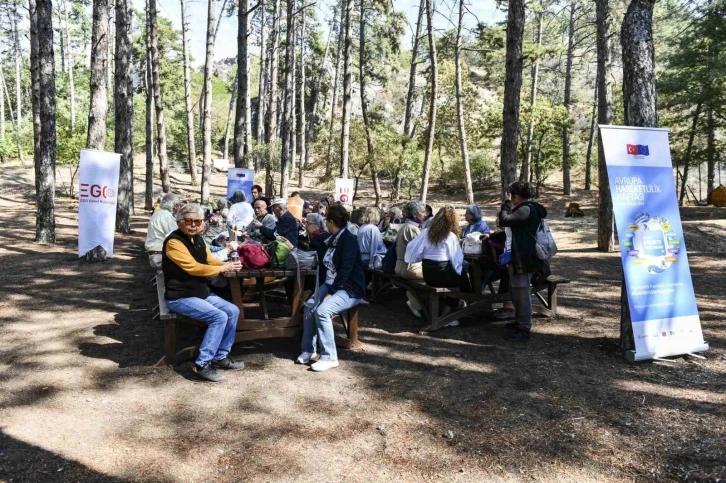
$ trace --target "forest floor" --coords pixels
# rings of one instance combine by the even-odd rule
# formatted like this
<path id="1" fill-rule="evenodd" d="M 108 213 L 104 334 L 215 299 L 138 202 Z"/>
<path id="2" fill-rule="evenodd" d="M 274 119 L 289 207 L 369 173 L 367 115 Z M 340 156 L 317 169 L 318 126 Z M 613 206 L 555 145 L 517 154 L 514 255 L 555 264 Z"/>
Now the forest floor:
<path id="1" fill-rule="evenodd" d="M 679 357 L 670 362 L 626 363 L 617 350 L 621 269 L 618 255 L 595 252 L 595 195 L 580 190 L 570 197 L 586 210 L 586 218 L 564 219 L 565 198 L 549 185 L 543 196 L 560 249 L 552 271 L 573 281 L 560 290 L 558 317 L 536 319 L 530 344 L 504 342 L 505 325 L 476 318 L 462 320 L 461 326 L 419 336 L 419 321 L 408 312 L 402 294 L 392 294 L 384 302 L 360 307 L 362 352 L 340 351 L 341 367 L 319 375 L 292 363 L 299 346 L 291 339 L 238 344 L 232 352 L 248 366 L 218 386 L 196 382 L 187 361 L 170 370 L 151 367 L 163 353 L 163 325 L 152 319 L 156 296 L 143 246 L 148 215 L 137 209 L 131 236 L 117 236 L 114 259 L 93 266 L 77 262 L 77 202 L 59 197 L 56 215 L 58 242 L 55 246 L 34 245 L 33 170 L 5 164 L 0 167 L 0 328 L 0 482 L 155 482 L 448 481 L 473 482 L 522 481 L 722 481 L 726 476 L 726 278 L 726 209 L 683 208 L 686 239 L 705 338 L 712 345 L 706 360 Z M 496 207 L 496 193 L 477 193 L 490 221 Z M 214 175 L 214 194 L 224 191 L 224 176 Z M 176 190 L 189 183 L 184 175 L 174 173 Z M 198 340 L 200 332 L 186 330 L 183 337 Z M 143 188 L 143 173 L 137 172 L 137 186 Z M 142 207 L 142 192 L 137 192 L 137 206 Z"/>

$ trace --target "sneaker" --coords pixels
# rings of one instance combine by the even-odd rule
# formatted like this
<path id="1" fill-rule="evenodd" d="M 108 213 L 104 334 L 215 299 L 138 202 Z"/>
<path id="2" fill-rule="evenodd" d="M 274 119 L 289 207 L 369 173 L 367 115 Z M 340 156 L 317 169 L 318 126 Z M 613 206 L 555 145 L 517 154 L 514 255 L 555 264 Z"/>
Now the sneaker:
<path id="1" fill-rule="evenodd" d="M 296 364 L 309 364 L 312 360 L 312 362 L 317 361 L 319 357 L 317 353 L 312 353 L 312 354 L 305 352 L 299 355 L 295 361 Z"/>
<path id="2" fill-rule="evenodd" d="M 411 301 L 407 301 L 406 303 L 409 308 L 415 317 L 420 318 L 422 317 L 422 315 L 420 311 L 416 310 L 412 307 Z"/>
<path id="3" fill-rule="evenodd" d="M 220 383 L 225 379 L 222 375 L 218 373 L 215 367 L 211 363 L 207 363 L 204 367 L 197 366 L 195 363 L 193 370 L 194 374 L 195 372 L 199 378 L 209 382 L 216 383 Z"/>
<path id="4" fill-rule="evenodd" d="M 316 372 L 322 372 L 332 368 L 338 367 L 339 364 L 337 360 L 320 360 L 311 365 L 311 369 Z"/>
<path id="5" fill-rule="evenodd" d="M 454 320 L 445 325 L 445 327 L 455 327 L 459 326 L 459 322 L 458 320 Z"/>
<path id="6" fill-rule="evenodd" d="M 467 306 L 467 302 L 464 300 L 459 300 L 458 307 L 456 308 L 461 309 L 468 307 Z"/>
<path id="7" fill-rule="evenodd" d="M 531 335 L 530 331 L 521 330 L 517 330 L 505 336 L 506 340 L 512 341 L 525 342 L 531 340 Z"/>
<path id="8" fill-rule="evenodd" d="M 234 361 L 228 354 L 224 359 L 218 360 L 214 360 L 210 363 L 217 369 L 221 369 L 225 370 L 238 371 L 244 369 L 244 362 L 240 361 Z"/>

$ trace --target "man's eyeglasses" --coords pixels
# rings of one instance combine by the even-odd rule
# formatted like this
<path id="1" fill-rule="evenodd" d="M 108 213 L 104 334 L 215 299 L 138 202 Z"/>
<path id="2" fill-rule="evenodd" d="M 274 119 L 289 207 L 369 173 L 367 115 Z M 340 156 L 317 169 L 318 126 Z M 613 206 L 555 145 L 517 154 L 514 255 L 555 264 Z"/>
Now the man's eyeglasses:
<path id="1" fill-rule="evenodd" d="M 203 222 L 203 220 L 199 219 L 183 218 L 184 224 L 187 226 L 191 226 L 193 225 L 197 227 L 200 227 Z"/>

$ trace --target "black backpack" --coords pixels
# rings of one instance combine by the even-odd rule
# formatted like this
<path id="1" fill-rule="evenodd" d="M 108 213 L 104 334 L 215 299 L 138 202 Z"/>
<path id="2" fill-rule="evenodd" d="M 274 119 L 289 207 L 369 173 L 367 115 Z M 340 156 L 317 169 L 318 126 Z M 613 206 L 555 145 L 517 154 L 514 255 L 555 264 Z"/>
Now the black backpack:
<path id="1" fill-rule="evenodd" d="M 397 259 L 396 248 L 396 242 L 394 241 L 388 249 L 382 261 L 382 265 L 381 270 L 386 274 L 391 275 L 395 273 L 395 268 Z"/>

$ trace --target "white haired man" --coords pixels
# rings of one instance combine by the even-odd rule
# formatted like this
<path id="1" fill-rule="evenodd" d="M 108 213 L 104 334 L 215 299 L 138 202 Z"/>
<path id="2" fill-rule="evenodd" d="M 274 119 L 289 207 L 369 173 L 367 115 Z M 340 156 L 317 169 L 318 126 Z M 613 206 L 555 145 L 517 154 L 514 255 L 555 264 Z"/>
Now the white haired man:
<path id="1" fill-rule="evenodd" d="M 164 241 L 169 234 L 177 229 L 177 225 L 175 216 L 180 206 L 180 199 L 175 193 L 167 193 L 161 196 L 159 209 L 151 216 L 148 224 L 145 248 L 149 256 L 150 266 L 157 270 L 161 270 L 162 260 L 162 250 Z"/>

